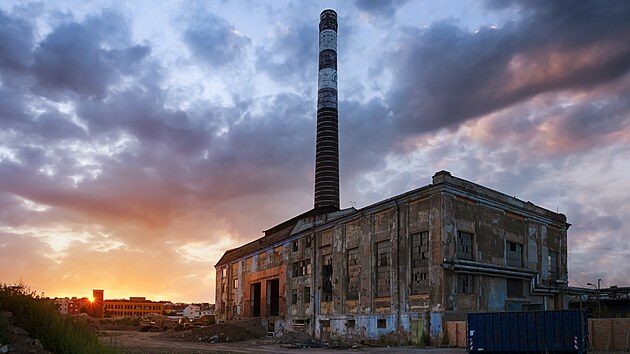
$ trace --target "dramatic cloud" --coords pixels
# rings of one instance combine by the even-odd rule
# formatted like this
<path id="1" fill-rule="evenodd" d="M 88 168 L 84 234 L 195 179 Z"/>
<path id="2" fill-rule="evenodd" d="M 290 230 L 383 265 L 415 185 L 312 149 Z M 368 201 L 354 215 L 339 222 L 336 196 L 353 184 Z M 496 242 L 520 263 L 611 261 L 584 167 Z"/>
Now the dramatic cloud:
<path id="1" fill-rule="evenodd" d="M 217 68 L 232 62 L 240 63 L 244 56 L 247 48 L 251 44 L 251 39 L 246 36 L 241 34 L 230 24 L 226 20 L 207 11 L 199 4 L 190 9 L 184 19 L 186 28 L 183 33 L 183 39 L 193 53 L 205 62 Z"/>
<path id="2" fill-rule="evenodd" d="M 166 3 L 164 8 L 110 2 L 108 6 L 71 0 L 58 4 L 0 3 L 0 282 L 23 281 L 52 296 L 88 295 L 92 288 L 105 288 L 107 297 L 147 296 L 154 299 L 214 302 L 214 265 L 225 250 L 258 238 L 262 231 L 313 207 L 313 195 L 319 4 L 273 3 L 249 7 L 249 2 L 221 2 L 209 4 Z M 628 286 L 623 260 L 630 256 L 627 174 L 630 163 L 630 41 L 630 7 L 626 1 L 592 2 L 586 1 L 458 2 L 458 12 L 441 3 L 432 4 L 433 12 L 416 2 L 357 1 L 336 9 L 339 15 L 339 67 L 342 207 L 360 207 L 429 183 L 433 173 L 444 168 L 459 176 L 566 214 L 572 226 L 569 232 L 570 284 L 604 278 L 607 285 Z"/>

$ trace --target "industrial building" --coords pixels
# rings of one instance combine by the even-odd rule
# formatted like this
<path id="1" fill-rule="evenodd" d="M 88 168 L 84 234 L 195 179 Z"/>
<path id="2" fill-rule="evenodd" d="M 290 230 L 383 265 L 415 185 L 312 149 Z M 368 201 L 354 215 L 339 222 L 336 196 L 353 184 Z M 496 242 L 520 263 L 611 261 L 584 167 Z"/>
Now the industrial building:
<path id="1" fill-rule="evenodd" d="M 559 309 L 567 306 L 563 290 L 567 285 L 567 231 L 569 227 L 565 216 L 441 171 L 435 173 L 430 184 L 360 209 L 339 209 L 339 184 L 337 82 L 337 14 L 332 10 L 324 10 L 320 17 L 318 97 L 314 208 L 265 231 L 263 237 L 225 253 L 216 265 L 216 317 L 219 322 L 256 317 L 268 322 L 270 331 L 303 330 L 321 339 L 389 340 L 400 343 L 434 343 L 442 339 L 448 321 L 464 320 L 467 312 L 537 309 Z"/>

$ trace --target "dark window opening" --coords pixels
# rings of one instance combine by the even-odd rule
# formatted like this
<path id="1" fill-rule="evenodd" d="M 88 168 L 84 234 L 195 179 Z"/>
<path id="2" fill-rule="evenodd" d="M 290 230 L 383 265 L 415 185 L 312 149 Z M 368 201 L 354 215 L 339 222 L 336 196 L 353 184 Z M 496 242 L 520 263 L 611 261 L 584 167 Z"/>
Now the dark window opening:
<path id="1" fill-rule="evenodd" d="M 260 317 L 261 293 L 261 283 L 254 283 L 256 284 L 251 284 L 250 288 L 250 292 L 252 311 L 252 317 Z"/>
<path id="2" fill-rule="evenodd" d="M 473 234 L 466 232 L 458 231 L 457 238 L 457 255 L 456 253 L 457 258 L 464 259 L 473 260 L 472 253 L 472 244 Z"/>
<path id="3" fill-rule="evenodd" d="M 310 236 L 306 236 L 305 239 L 305 248 L 310 248 L 312 244 L 312 237 Z"/>
<path id="4" fill-rule="evenodd" d="M 310 291 L 310 287 L 304 287 L 304 298 L 303 300 L 305 305 L 308 304 L 310 304 L 310 299 L 311 295 Z"/>
<path id="5" fill-rule="evenodd" d="M 352 328 L 353 330 L 356 326 L 356 321 L 354 320 L 347 320 L 346 323 L 346 327 L 348 328 Z"/>
<path id="6" fill-rule="evenodd" d="M 332 301 L 332 280 L 333 272 L 332 259 L 332 255 L 323 256 L 322 279 L 323 279 L 322 294 L 322 302 L 328 302 Z"/>
<path id="7" fill-rule="evenodd" d="M 506 244 L 507 251 L 506 252 L 506 265 L 514 267 L 522 267 L 523 251 L 523 246 L 520 244 L 507 241 Z"/>
<path id="8" fill-rule="evenodd" d="M 554 280 L 558 279 L 558 253 L 553 251 L 549 251 L 548 254 L 548 265 L 549 279 Z"/>
<path id="9" fill-rule="evenodd" d="M 297 305 L 298 301 L 298 290 L 296 289 L 292 289 L 292 304 Z"/>
<path id="10" fill-rule="evenodd" d="M 463 294 L 473 294 L 473 279 L 472 275 L 468 274 L 459 274 L 457 277 L 458 285 L 457 287 L 458 293 Z"/>
<path id="11" fill-rule="evenodd" d="M 507 296 L 512 298 L 517 297 L 515 298 L 519 298 L 523 297 L 523 281 L 519 279 L 507 279 Z"/>
<path id="12" fill-rule="evenodd" d="M 269 316 L 279 316 L 279 279 L 267 280 L 267 302 L 268 312 Z"/>
<path id="13" fill-rule="evenodd" d="M 299 242 L 298 240 L 294 240 L 292 243 L 292 252 L 298 252 L 299 250 Z"/>
<path id="14" fill-rule="evenodd" d="M 387 328 L 387 323 L 386 319 L 378 319 L 377 322 L 377 328 L 379 329 L 383 329 Z"/>

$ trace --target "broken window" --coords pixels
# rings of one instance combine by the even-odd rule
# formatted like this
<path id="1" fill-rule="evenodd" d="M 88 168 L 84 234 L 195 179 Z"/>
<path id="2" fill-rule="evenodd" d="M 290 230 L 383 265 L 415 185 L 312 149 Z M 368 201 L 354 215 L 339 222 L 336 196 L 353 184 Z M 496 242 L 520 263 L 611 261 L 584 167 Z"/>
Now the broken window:
<path id="1" fill-rule="evenodd" d="M 391 263 L 391 241 L 384 241 L 376 243 L 377 255 L 377 259 L 376 276 L 377 278 L 376 287 L 377 285 L 376 294 L 377 297 L 385 297 L 390 296 Z"/>
<path id="2" fill-rule="evenodd" d="M 298 290 L 296 289 L 292 289 L 292 304 L 297 305 L 298 301 Z"/>
<path id="3" fill-rule="evenodd" d="M 347 296 L 347 300 L 357 300 L 359 292 L 360 271 L 359 258 L 359 248 L 351 248 L 353 249 L 348 249 L 347 254 L 348 283 Z"/>
<path id="4" fill-rule="evenodd" d="M 522 267 L 523 252 L 522 251 L 523 248 L 521 244 L 508 241 L 506 243 L 506 265 L 514 267 Z"/>
<path id="5" fill-rule="evenodd" d="M 412 273 L 411 290 L 412 294 L 428 293 L 429 291 L 428 273 L 429 265 L 428 256 L 429 234 L 428 230 L 423 232 L 414 234 L 411 235 L 412 248 L 411 251 Z"/>
<path id="6" fill-rule="evenodd" d="M 305 245 L 305 248 L 310 248 L 312 244 L 312 237 L 310 236 L 306 236 L 304 241 Z"/>
<path id="7" fill-rule="evenodd" d="M 514 298 L 514 297 L 519 298 L 523 297 L 523 281 L 520 279 L 511 279 L 509 278 L 506 280 L 507 284 L 507 297 Z"/>
<path id="8" fill-rule="evenodd" d="M 385 319 L 377 319 L 377 328 L 379 329 L 383 329 L 387 328 L 387 320 Z"/>
<path id="9" fill-rule="evenodd" d="M 311 264 L 310 259 L 306 259 L 293 263 L 293 276 L 295 277 L 299 276 L 310 275 L 311 273 Z"/>
<path id="10" fill-rule="evenodd" d="M 327 302 L 332 301 L 332 277 L 333 273 L 332 260 L 332 255 L 326 255 L 321 257 L 323 258 L 322 277 L 323 282 L 322 289 L 322 301 Z"/>
<path id="11" fill-rule="evenodd" d="M 458 293 L 463 294 L 473 294 L 473 279 L 472 275 L 468 274 L 458 274 L 457 277 L 457 289 Z"/>
<path id="12" fill-rule="evenodd" d="M 353 320 L 347 320 L 346 323 L 346 327 L 350 329 L 354 329 L 356 326 L 356 321 L 352 319 Z"/>
<path id="13" fill-rule="evenodd" d="M 458 231 L 457 238 L 457 244 L 456 257 L 462 259 L 466 259 L 471 260 L 473 259 L 472 254 L 472 242 L 473 234 L 466 232 Z"/>
<path id="14" fill-rule="evenodd" d="M 299 250 L 299 240 L 294 240 L 292 243 L 292 252 L 298 252 Z"/>
<path id="15" fill-rule="evenodd" d="M 548 271 L 549 276 L 548 278 L 552 280 L 558 279 L 558 253 L 553 251 L 549 251 L 548 254 Z"/>

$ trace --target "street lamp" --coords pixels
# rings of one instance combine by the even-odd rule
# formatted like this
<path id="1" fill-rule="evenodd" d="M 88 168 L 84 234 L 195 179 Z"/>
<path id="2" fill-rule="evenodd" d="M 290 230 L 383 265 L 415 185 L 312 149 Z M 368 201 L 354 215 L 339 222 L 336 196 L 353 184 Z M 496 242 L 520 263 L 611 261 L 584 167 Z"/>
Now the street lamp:
<path id="1" fill-rule="evenodd" d="M 598 318 L 601 318 L 601 280 L 603 279 L 599 278 L 597 282 L 597 286 L 594 285 L 596 284 L 588 283 L 587 284 L 587 285 L 592 286 L 597 290 L 598 308 Z"/>

